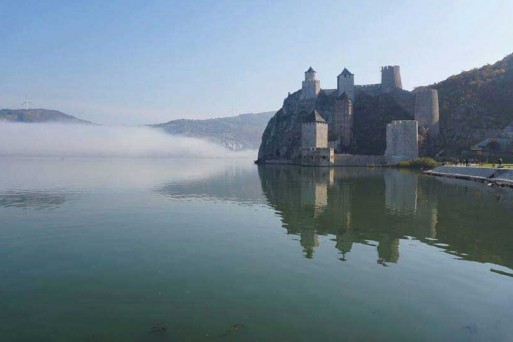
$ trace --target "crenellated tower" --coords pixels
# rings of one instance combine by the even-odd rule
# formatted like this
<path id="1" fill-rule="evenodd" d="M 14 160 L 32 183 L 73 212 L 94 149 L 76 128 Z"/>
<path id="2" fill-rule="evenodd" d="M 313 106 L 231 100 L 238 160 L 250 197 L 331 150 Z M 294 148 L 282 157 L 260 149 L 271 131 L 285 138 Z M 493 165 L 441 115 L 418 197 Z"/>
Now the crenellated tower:
<path id="1" fill-rule="evenodd" d="M 320 81 L 316 79 L 316 72 L 311 66 L 305 73 L 305 79 L 302 83 L 302 88 L 301 99 L 315 99 L 319 93 L 320 91 Z"/>
<path id="2" fill-rule="evenodd" d="M 383 93 L 389 92 L 395 89 L 402 89 L 402 84 L 400 70 L 400 66 L 384 66 L 381 70 L 381 89 Z"/>
<path id="3" fill-rule="evenodd" d="M 354 96 L 355 92 L 354 87 L 354 74 L 353 74 L 346 68 L 344 68 L 342 72 L 337 76 L 337 88 L 338 94 L 336 95 L 340 96 L 344 93 L 346 93 L 349 98 L 353 101 L 354 101 Z"/>

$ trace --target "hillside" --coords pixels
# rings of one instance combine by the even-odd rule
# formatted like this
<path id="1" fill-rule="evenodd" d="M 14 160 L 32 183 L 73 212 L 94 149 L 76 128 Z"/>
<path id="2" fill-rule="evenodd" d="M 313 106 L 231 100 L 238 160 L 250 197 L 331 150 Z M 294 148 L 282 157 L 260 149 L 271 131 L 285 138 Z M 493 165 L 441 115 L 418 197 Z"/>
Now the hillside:
<path id="1" fill-rule="evenodd" d="M 55 122 L 64 123 L 87 124 L 91 124 L 91 122 L 84 120 L 79 119 L 73 116 L 55 110 L 39 109 L 0 109 L 0 121 L 16 122 L 31 123 L 43 123 Z"/>
<path id="2" fill-rule="evenodd" d="M 444 81 L 428 86 L 438 90 L 440 105 L 440 126 L 442 143 L 447 153 L 455 155 L 487 137 L 493 137 L 513 121 L 513 53 L 492 65 L 488 65 L 458 74 L 450 77 Z"/>
<path id="3" fill-rule="evenodd" d="M 242 114 L 237 116 L 200 120 L 191 120 L 183 119 L 170 121 L 166 123 L 151 125 L 151 127 L 159 128 L 170 134 L 207 139 L 220 144 L 232 150 L 253 149 L 257 149 L 259 145 L 264 130 L 269 120 L 276 112 L 264 112 L 253 114 Z"/>

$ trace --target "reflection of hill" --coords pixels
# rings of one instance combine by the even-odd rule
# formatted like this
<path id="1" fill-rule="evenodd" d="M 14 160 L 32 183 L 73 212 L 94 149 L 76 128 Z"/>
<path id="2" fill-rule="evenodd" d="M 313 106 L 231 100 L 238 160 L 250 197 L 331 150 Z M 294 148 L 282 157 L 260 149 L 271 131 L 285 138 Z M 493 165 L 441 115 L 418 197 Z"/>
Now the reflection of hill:
<path id="1" fill-rule="evenodd" d="M 265 204 L 266 200 L 262 194 L 261 188 L 256 179 L 256 168 L 252 166 L 249 168 L 242 166 L 231 166 L 226 168 L 221 172 L 214 175 L 208 178 L 195 179 L 191 179 L 169 183 L 157 189 L 157 192 L 163 195 L 178 198 L 190 198 L 231 201 L 243 204 Z"/>
<path id="2" fill-rule="evenodd" d="M 37 191 L 11 191 L 0 193 L 0 206 L 5 207 L 31 208 L 38 209 L 47 209 L 59 207 L 61 205 L 66 201 L 66 196 L 60 193 L 52 193 Z"/>
<path id="3" fill-rule="evenodd" d="M 334 235 L 342 260 L 348 259 L 353 244 L 377 245 L 377 263 L 399 262 L 400 240 L 408 236 L 442 248 L 463 258 L 483 262 L 492 262 L 513 268 L 513 230 L 509 226 L 513 215 L 498 204 L 494 192 L 484 187 L 471 189 L 460 185 L 449 185 L 417 174 L 391 170 L 343 168 L 328 169 L 316 168 L 272 167 L 259 167 L 262 189 L 270 204 L 282 217 L 283 227 L 291 234 L 299 235 L 306 257 L 313 257 L 315 248 L 319 245 L 317 235 Z"/>

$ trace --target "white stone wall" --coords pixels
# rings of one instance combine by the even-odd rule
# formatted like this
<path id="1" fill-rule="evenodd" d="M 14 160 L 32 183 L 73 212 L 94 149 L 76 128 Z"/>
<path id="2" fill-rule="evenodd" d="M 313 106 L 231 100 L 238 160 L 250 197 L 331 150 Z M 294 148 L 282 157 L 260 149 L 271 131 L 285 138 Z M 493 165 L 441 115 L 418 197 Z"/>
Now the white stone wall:
<path id="1" fill-rule="evenodd" d="M 386 147 L 385 156 L 387 161 L 394 162 L 408 160 L 413 160 L 417 158 L 419 154 L 418 145 L 418 123 L 414 120 L 397 120 L 387 124 L 386 130 Z"/>
<path id="2" fill-rule="evenodd" d="M 327 148 L 328 146 L 328 124 L 324 123 L 316 123 L 316 147 L 319 148 Z"/>
<path id="3" fill-rule="evenodd" d="M 315 123 L 303 123 L 302 127 L 301 148 L 328 148 L 328 125 L 325 123 Z"/>

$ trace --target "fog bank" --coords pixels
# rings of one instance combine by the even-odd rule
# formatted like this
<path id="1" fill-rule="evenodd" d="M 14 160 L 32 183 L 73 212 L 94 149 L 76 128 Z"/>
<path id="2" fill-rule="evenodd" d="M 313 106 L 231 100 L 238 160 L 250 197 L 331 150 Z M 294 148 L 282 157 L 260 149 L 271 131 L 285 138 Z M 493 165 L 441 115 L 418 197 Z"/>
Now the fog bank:
<path id="1" fill-rule="evenodd" d="M 179 136 L 172 136 L 153 128 L 141 127 L 103 126 L 64 124 L 46 124 L 0 123 L 0 156 L 27 156 L 50 157 L 132 157 L 136 158 L 159 157 L 226 158 L 256 158 L 257 151 L 244 151 L 234 152 L 214 143 L 199 139 Z"/>

